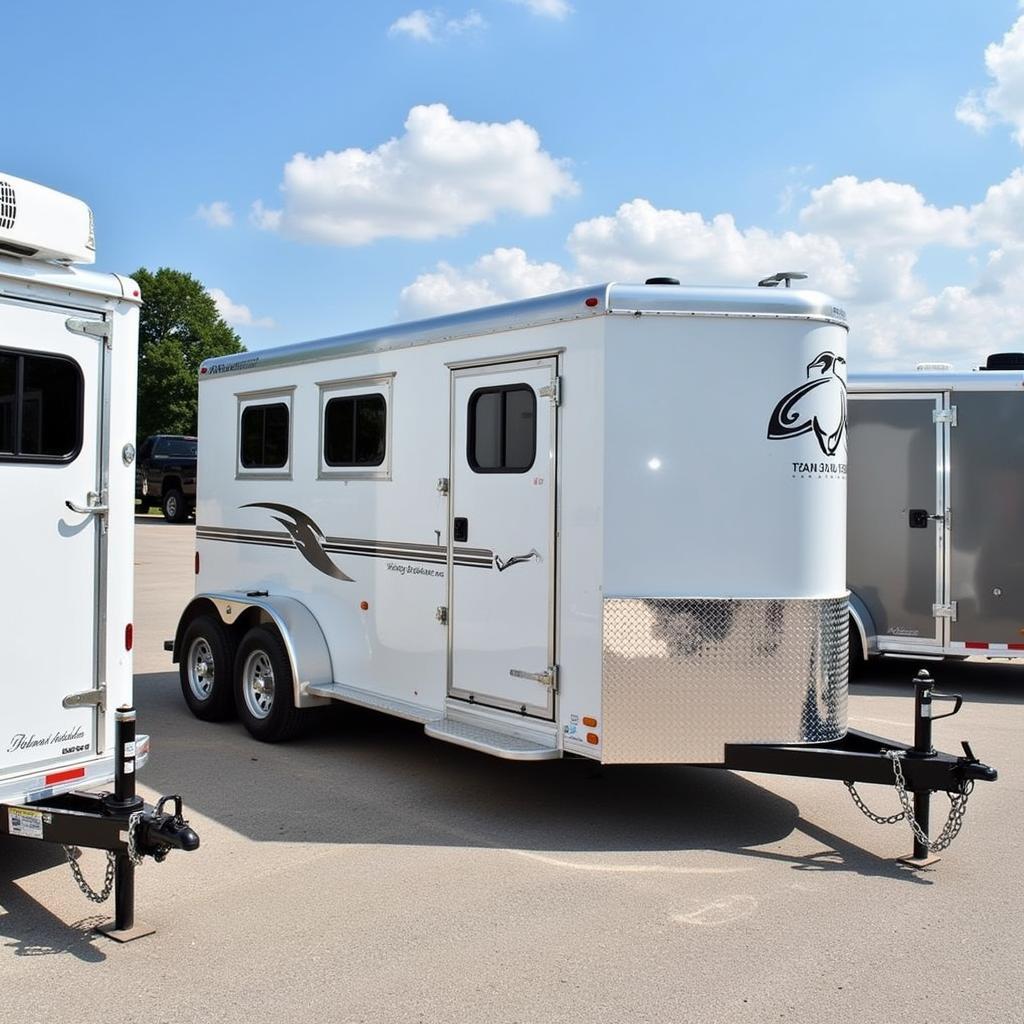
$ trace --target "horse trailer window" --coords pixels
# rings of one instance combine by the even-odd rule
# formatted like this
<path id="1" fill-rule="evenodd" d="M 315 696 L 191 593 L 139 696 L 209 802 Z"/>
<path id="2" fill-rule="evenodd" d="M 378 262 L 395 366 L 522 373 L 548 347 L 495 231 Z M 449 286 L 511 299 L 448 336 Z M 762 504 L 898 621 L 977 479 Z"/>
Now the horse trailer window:
<path id="1" fill-rule="evenodd" d="M 383 394 L 373 393 L 353 396 L 331 398 L 326 404 L 324 412 L 324 462 L 331 467 L 378 467 L 385 460 L 387 431 L 386 427 L 387 409 Z"/>
<path id="2" fill-rule="evenodd" d="M 0 461 L 35 462 L 72 462 L 81 449 L 83 428 L 83 378 L 78 364 L 66 357 L 0 349 Z"/>
<path id="3" fill-rule="evenodd" d="M 525 473 L 533 466 L 536 452 L 536 397 L 532 388 L 524 383 L 508 386 L 476 389 L 470 397 L 468 407 L 468 428 L 467 459 L 472 470 L 479 473 Z"/>
<path id="4" fill-rule="evenodd" d="M 286 403 L 279 403 L 251 405 L 244 408 L 241 415 L 240 460 L 242 467 L 247 469 L 268 468 L 278 469 L 287 465 L 289 452 L 289 410 Z"/>

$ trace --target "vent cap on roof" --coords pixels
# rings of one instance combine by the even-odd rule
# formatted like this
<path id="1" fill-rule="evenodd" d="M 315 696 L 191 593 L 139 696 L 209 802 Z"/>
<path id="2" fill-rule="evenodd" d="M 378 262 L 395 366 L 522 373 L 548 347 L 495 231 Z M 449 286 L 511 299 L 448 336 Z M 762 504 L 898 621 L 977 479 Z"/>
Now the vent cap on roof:
<path id="1" fill-rule="evenodd" d="M 926 362 L 917 363 L 915 370 L 920 372 L 935 371 L 949 371 L 953 369 L 952 364 L 947 362 Z"/>
<path id="2" fill-rule="evenodd" d="M 1024 370 L 1024 353 L 1012 353 L 996 353 L 988 355 L 985 365 L 980 369 L 987 370 Z"/>
<path id="3" fill-rule="evenodd" d="M 671 277 L 653 277 L 646 279 L 645 284 L 648 285 L 679 285 L 681 280 Z"/>
<path id="4" fill-rule="evenodd" d="M 92 264 L 95 259 L 95 247 L 92 232 L 92 216 L 89 207 L 82 201 L 33 182 L 0 173 L 0 253 L 12 253 L 19 256 L 70 263 Z"/>

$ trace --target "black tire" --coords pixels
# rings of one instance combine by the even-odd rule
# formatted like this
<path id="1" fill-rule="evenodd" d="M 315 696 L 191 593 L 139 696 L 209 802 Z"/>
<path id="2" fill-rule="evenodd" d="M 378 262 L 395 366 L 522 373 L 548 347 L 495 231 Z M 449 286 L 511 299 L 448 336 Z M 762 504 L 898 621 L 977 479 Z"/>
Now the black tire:
<path id="1" fill-rule="evenodd" d="M 239 718 L 253 737 L 262 742 L 280 742 L 294 737 L 304 725 L 306 718 L 303 711 L 295 707 L 293 695 L 293 675 L 286 649 L 277 631 L 267 626 L 258 626 L 250 629 L 239 645 L 235 659 L 234 676 L 235 705 Z"/>
<path id="2" fill-rule="evenodd" d="M 859 630 L 855 622 L 851 616 L 849 623 L 849 677 L 852 678 L 863 673 L 866 666 L 866 660 Z"/>
<path id="3" fill-rule="evenodd" d="M 163 515 L 168 521 L 178 523 L 184 521 L 188 515 L 188 505 L 181 490 L 177 488 L 171 488 L 163 494 L 161 503 Z"/>
<path id="4" fill-rule="evenodd" d="M 204 614 L 194 619 L 186 629 L 182 639 L 179 667 L 180 684 L 185 701 L 195 717 L 205 721 L 222 721 L 233 717 L 235 710 L 233 679 L 236 644 L 233 635 L 215 614 Z"/>

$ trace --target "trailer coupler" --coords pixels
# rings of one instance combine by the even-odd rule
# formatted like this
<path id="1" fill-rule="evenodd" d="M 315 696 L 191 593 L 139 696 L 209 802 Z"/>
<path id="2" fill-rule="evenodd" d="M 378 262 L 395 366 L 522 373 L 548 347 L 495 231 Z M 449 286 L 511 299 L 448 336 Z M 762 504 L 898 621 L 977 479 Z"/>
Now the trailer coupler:
<path id="1" fill-rule="evenodd" d="M 913 854 L 900 860 L 914 867 L 924 867 L 940 859 L 935 854 L 949 846 L 961 829 L 967 801 L 976 781 L 996 782 L 998 771 L 976 759 L 968 741 L 962 741 L 963 755 L 959 756 L 936 751 L 932 744 L 932 725 L 936 720 L 957 714 L 963 703 L 961 696 L 938 693 L 927 670 L 921 669 L 915 681 L 915 737 L 913 746 L 854 730 L 833 743 L 811 746 L 760 744 L 727 744 L 724 765 L 728 769 L 840 780 L 846 784 L 857 806 L 872 820 L 885 825 L 905 820 L 913 832 Z M 903 808 L 900 813 L 884 817 L 870 812 L 855 789 L 856 782 L 895 786 Z M 947 793 L 951 804 L 949 820 L 934 841 L 928 837 L 931 793 L 940 791 Z M 952 700 L 955 707 L 945 714 L 933 714 L 933 702 Z"/>
<path id="2" fill-rule="evenodd" d="M 90 901 L 102 904 L 114 891 L 115 920 L 99 926 L 98 930 L 123 943 L 152 933 L 154 929 L 134 922 L 135 869 L 148 856 L 161 863 L 172 849 L 190 852 L 199 848 L 200 838 L 184 817 L 181 796 L 163 796 L 154 807 L 146 804 L 135 792 L 135 711 L 130 708 L 119 708 L 115 714 L 115 787 L 112 793 L 68 793 L 19 807 L 10 806 L 0 817 L 0 832 L 62 844 L 76 884 Z M 85 879 L 77 860 L 81 847 L 107 851 L 107 867 L 101 889 L 93 889 Z"/>

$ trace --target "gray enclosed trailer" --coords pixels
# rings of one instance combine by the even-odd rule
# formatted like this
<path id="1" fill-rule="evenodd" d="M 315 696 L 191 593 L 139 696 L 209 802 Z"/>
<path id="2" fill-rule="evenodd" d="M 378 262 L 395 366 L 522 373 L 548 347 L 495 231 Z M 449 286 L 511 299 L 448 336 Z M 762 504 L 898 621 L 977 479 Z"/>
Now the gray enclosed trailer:
<path id="1" fill-rule="evenodd" d="M 987 369 L 966 373 L 926 371 L 897 375 L 855 374 L 849 381 L 848 426 L 848 583 L 851 593 L 851 645 L 855 657 L 888 654 L 1024 658 L 1024 369 L 1006 370 L 1002 366 L 1024 366 L 1024 356 L 990 357 Z"/>

